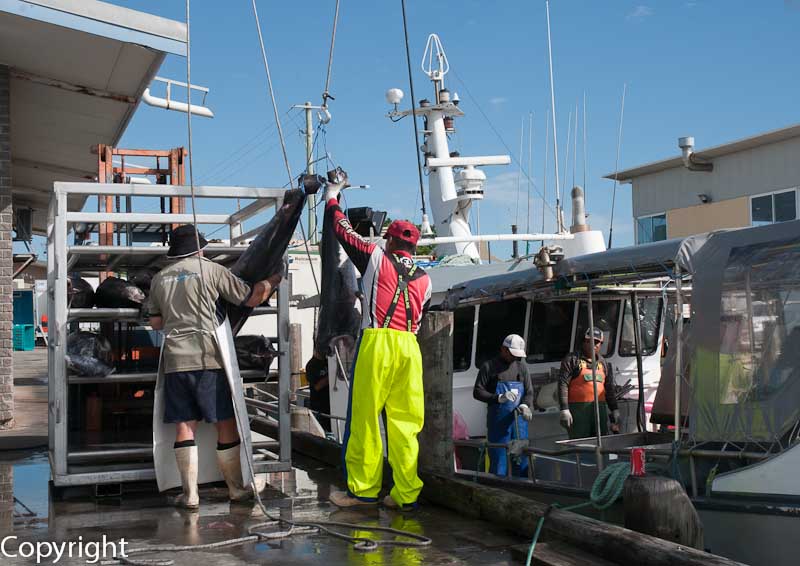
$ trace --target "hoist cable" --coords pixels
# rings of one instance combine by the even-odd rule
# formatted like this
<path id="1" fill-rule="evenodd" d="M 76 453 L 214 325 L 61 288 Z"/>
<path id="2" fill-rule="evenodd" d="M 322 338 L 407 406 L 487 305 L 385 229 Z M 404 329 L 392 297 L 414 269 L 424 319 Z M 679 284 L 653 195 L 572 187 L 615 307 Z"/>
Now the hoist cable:
<path id="1" fill-rule="evenodd" d="M 268 87 L 279 137 L 285 166 L 289 181 L 290 188 L 294 184 L 292 176 L 291 168 L 289 163 L 287 151 L 274 91 L 272 80 L 260 22 L 256 4 L 256 0 L 252 0 L 252 8 L 258 36 L 262 57 L 267 79 Z"/>
<path id="2" fill-rule="evenodd" d="M 414 150 L 416 155 L 421 201 L 421 209 L 423 216 L 427 213 L 424 192 L 424 185 L 422 165 L 420 156 L 418 127 L 416 113 L 416 106 L 412 71 L 410 53 L 406 11 L 405 0 L 401 0 L 401 4 L 405 42 L 406 58 L 411 99 L 411 104 L 412 120 L 414 128 Z"/>

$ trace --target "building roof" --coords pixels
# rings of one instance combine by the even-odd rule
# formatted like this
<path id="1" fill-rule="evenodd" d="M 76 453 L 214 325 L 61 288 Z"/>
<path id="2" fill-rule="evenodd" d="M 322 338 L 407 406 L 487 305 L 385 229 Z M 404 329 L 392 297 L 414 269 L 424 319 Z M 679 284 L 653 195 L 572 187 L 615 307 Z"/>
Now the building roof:
<path id="1" fill-rule="evenodd" d="M 0 64 L 10 67 L 12 180 L 14 204 L 34 208 L 34 229 L 41 233 L 46 227 L 46 211 L 54 181 L 84 181 L 97 175 L 97 156 L 91 153 L 92 146 L 99 144 L 118 144 L 139 103 L 143 92 L 160 67 L 167 53 L 186 55 L 186 26 L 182 23 L 94 0 L 0 0 Z M 82 208 L 85 196 L 69 201 L 69 209 Z"/>
<path id="2" fill-rule="evenodd" d="M 694 154 L 702 160 L 712 160 L 717 157 L 793 138 L 800 137 L 800 123 L 791 126 L 759 134 L 702 150 L 695 150 Z M 673 168 L 684 166 L 681 155 L 667 159 L 653 162 L 615 173 L 610 173 L 604 177 L 612 180 L 616 177 L 618 181 L 629 181 L 635 178 Z"/>

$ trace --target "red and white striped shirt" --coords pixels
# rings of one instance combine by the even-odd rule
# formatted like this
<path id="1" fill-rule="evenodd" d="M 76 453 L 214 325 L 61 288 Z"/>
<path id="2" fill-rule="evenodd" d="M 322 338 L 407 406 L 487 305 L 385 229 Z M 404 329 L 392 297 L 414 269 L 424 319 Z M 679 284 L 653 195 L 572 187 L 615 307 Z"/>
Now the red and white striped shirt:
<path id="1" fill-rule="evenodd" d="M 327 202 L 326 214 L 334 214 L 334 230 L 338 240 L 358 271 L 362 274 L 362 284 L 365 295 L 362 324 L 362 328 L 377 328 L 386 327 L 397 330 L 411 331 L 416 334 L 422 317 L 430 302 L 432 291 L 430 277 L 422 268 L 414 267 L 411 255 L 401 250 L 390 254 L 378 245 L 367 240 L 356 233 L 334 198 Z M 390 321 L 386 324 L 386 318 L 397 293 L 401 274 L 407 283 L 408 299 L 408 310 L 410 314 L 410 326 L 408 320 L 404 296 L 400 294 Z"/>

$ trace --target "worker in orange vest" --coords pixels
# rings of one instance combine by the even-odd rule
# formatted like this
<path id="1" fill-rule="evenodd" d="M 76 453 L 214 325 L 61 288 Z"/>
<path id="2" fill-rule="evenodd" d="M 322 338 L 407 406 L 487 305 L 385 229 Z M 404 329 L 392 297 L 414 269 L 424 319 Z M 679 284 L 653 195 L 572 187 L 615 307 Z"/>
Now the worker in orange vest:
<path id="1" fill-rule="evenodd" d="M 562 360 L 559 377 L 560 422 L 567 430 L 570 438 L 583 438 L 596 436 L 597 432 L 594 404 L 594 387 L 592 381 L 592 352 L 594 348 L 595 369 L 594 374 L 597 385 L 597 395 L 600 417 L 600 431 L 602 435 L 608 434 L 608 422 L 610 418 L 612 432 L 619 433 L 620 413 L 618 409 L 615 384 L 611 367 L 599 353 L 604 340 L 604 334 L 601 329 L 594 327 L 586 330 L 581 350 L 569 354 Z"/>

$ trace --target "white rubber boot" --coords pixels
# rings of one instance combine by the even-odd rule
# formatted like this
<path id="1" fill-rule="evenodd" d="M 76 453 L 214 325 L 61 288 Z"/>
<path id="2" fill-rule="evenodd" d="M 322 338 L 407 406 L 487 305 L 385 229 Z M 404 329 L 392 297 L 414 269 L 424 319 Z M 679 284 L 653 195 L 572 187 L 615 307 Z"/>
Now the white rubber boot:
<path id="1" fill-rule="evenodd" d="M 253 497 L 252 489 L 243 485 L 240 455 L 240 445 L 223 450 L 217 450 L 217 461 L 229 490 L 229 499 L 234 502 L 245 501 Z"/>
<path id="2" fill-rule="evenodd" d="M 183 490 L 183 494 L 176 499 L 176 505 L 188 509 L 199 509 L 198 478 L 198 451 L 197 446 L 175 448 L 176 461 L 178 469 L 180 473 Z"/>

